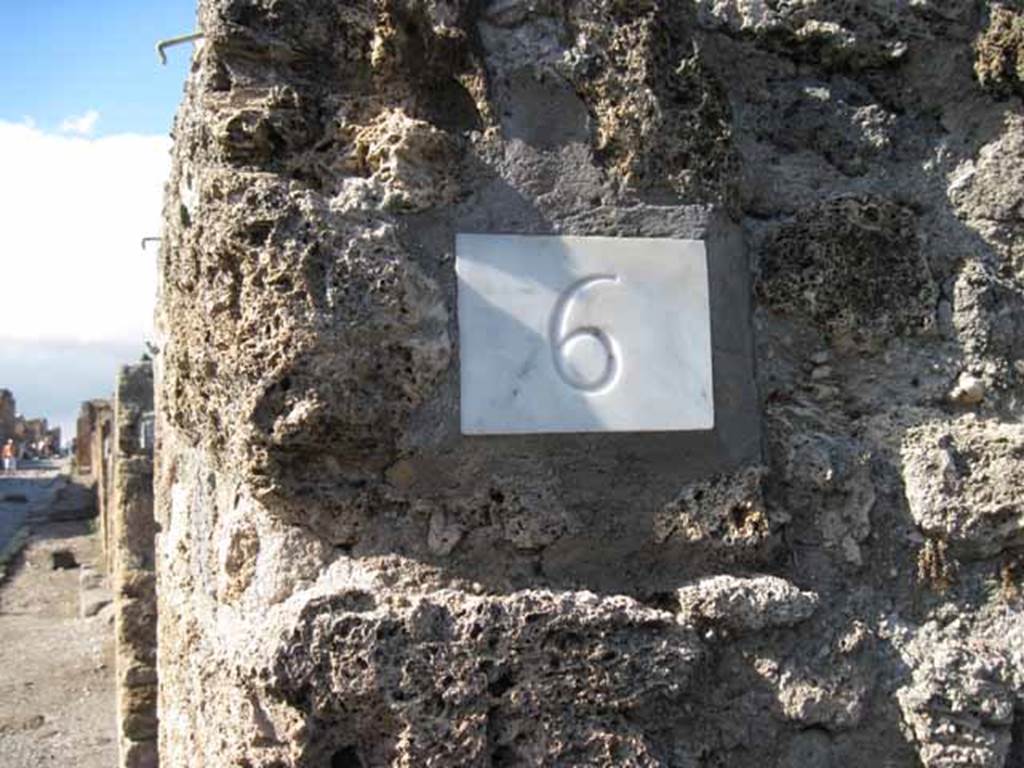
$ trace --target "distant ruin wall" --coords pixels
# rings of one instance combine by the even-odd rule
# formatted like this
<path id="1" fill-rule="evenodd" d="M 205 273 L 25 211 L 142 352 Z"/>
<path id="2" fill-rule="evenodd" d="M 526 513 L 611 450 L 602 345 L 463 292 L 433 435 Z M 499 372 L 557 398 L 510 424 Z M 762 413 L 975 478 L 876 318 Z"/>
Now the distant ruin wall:
<path id="1" fill-rule="evenodd" d="M 76 446 L 75 461 L 76 471 L 81 474 L 91 474 L 95 477 L 100 471 L 99 465 L 93 466 L 94 455 L 98 459 L 103 456 L 103 430 L 110 427 L 111 411 L 110 401 L 103 399 L 93 399 L 82 403 L 76 425 Z"/>
<path id="2" fill-rule="evenodd" d="M 153 402 L 152 365 L 147 362 L 121 368 L 117 381 L 114 400 L 109 554 L 115 609 L 117 705 L 120 768 L 155 768 L 158 764 L 157 748 L 156 579 L 154 560 L 154 543 L 156 532 L 153 510 L 153 471 L 152 446 L 145 443 L 145 423 L 152 416 Z"/>
<path id="3" fill-rule="evenodd" d="M 18 458 L 29 458 L 46 457 L 60 451 L 60 428 L 50 429 L 46 418 L 26 418 L 18 414 L 15 396 L 10 390 L 0 388 L 0 446 L 13 439 Z"/>
<path id="4" fill-rule="evenodd" d="M 1021 8 L 961 0 L 769 3 L 709 1 L 202 0 L 199 47 L 178 117 L 161 255 L 156 489 L 161 762 L 174 767 L 566 766 L 1008 768 L 1024 764 L 1024 474 L 1024 110 L 1021 105 Z M 459 330 L 454 235 L 463 232 L 703 239 L 708 245 L 717 426 L 712 432 L 464 437 L 459 431 Z"/>
<path id="5" fill-rule="evenodd" d="M 0 389 L 0 444 L 6 443 L 7 440 L 14 437 L 16 421 L 16 401 L 12 391 L 5 389 Z"/>
<path id="6" fill-rule="evenodd" d="M 91 469 L 92 425 L 92 414 L 88 403 L 82 403 L 76 423 L 75 451 L 74 456 L 76 471 L 81 474 L 89 473 Z"/>
<path id="7" fill-rule="evenodd" d="M 113 528 L 111 516 L 112 507 L 114 443 L 114 415 L 112 401 L 96 399 L 88 402 L 90 423 L 88 433 L 90 444 L 89 451 L 90 473 L 96 489 L 99 533 L 104 557 L 103 570 L 108 574 L 112 573 L 112 542 Z"/>

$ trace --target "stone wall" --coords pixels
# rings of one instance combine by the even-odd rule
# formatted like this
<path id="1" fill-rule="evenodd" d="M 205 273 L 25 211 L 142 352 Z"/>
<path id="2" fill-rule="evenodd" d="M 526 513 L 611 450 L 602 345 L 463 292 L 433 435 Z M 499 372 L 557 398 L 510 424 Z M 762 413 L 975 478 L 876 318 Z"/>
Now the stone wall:
<path id="1" fill-rule="evenodd" d="M 109 413 L 110 405 L 109 400 L 99 399 L 82 402 L 76 424 L 75 453 L 75 469 L 80 474 L 95 474 L 98 468 L 93 468 L 94 447 L 101 444 L 101 432 L 104 425 L 110 417 Z M 96 455 L 101 456 L 102 452 Z"/>
<path id="2" fill-rule="evenodd" d="M 15 438 L 21 447 L 23 455 L 30 458 L 45 458 L 56 454 L 60 449 L 60 427 L 50 429 L 47 418 L 26 418 L 18 417 L 14 431 Z"/>
<path id="3" fill-rule="evenodd" d="M 17 414 L 15 397 L 11 391 L 7 389 L 0 389 L 0 445 L 6 443 L 7 439 L 13 438 L 14 434 Z"/>
<path id="4" fill-rule="evenodd" d="M 18 457 L 23 458 L 33 458 L 49 456 L 60 450 L 60 428 L 50 429 L 46 418 L 25 418 L 17 413 L 16 400 L 12 392 L 6 389 L 0 389 L 0 446 L 10 439 L 14 441 Z"/>
<path id="5" fill-rule="evenodd" d="M 49 448 L 50 454 L 53 455 L 59 454 L 64 455 L 62 452 L 63 446 L 63 441 L 62 429 L 59 425 L 55 427 L 51 427 L 47 433 L 46 438 Z"/>
<path id="6" fill-rule="evenodd" d="M 96 399 L 89 402 L 89 428 L 88 426 L 90 474 L 96 490 L 99 532 L 104 558 L 103 569 L 108 575 L 112 573 L 112 553 L 113 523 L 112 518 L 113 468 L 115 440 L 114 427 L 114 409 L 111 401 Z"/>
<path id="7" fill-rule="evenodd" d="M 145 362 L 121 368 L 117 380 L 114 404 L 114 426 L 109 553 L 115 609 L 117 701 L 119 744 L 119 767 L 124 768 L 154 768 L 157 764 L 156 588 L 154 560 L 153 471 L 152 445 L 146 446 L 142 440 L 144 422 L 151 415 L 153 407 L 152 365 Z"/>
<path id="8" fill-rule="evenodd" d="M 92 418 L 90 404 L 86 402 L 81 404 L 79 414 L 76 423 L 76 435 L 74 441 L 74 458 L 75 468 L 78 473 L 83 474 L 91 472 Z"/>
<path id="9" fill-rule="evenodd" d="M 27 442 L 36 443 L 46 438 L 49 432 L 48 421 L 44 418 L 22 418 L 17 430 L 21 438 Z"/>
<path id="10" fill-rule="evenodd" d="M 850 766 L 1011 768 L 1024 762 L 1023 450 L 1024 442 L 1024 112 L 1021 105 L 1021 10 L 1017 4 L 961 1 L 764 3 L 732 1 L 202 0 L 198 24 L 205 34 L 178 117 L 162 248 L 156 488 L 161 754 L 165 765 L 214 766 Z M 716 430 L 710 433 L 462 438 L 458 428 L 458 339 L 453 252 L 456 231 L 700 237 L 709 242 L 715 336 Z"/>

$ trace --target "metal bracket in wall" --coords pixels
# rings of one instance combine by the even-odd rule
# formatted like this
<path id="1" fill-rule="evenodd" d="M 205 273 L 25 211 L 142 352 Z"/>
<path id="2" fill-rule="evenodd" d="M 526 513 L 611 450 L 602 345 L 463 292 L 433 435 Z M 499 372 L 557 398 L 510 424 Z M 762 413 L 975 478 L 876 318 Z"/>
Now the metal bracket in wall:
<path id="1" fill-rule="evenodd" d="M 156 46 L 156 50 L 160 58 L 162 64 L 166 66 L 167 60 L 165 49 L 188 42 L 196 41 L 204 37 L 203 32 L 196 32 L 190 34 L 159 41 Z"/>
<path id="2" fill-rule="evenodd" d="M 141 249 L 145 250 L 148 242 L 159 242 L 163 239 L 160 237 L 143 237 L 141 240 Z"/>

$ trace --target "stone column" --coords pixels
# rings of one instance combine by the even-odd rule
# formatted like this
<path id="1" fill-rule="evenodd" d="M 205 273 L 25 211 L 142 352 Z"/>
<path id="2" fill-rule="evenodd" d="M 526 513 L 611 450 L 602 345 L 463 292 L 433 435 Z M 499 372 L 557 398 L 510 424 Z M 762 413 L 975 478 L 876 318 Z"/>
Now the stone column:
<path id="1" fill-rule="evenodd" d="M 14 436 L 14 430 L 17 417 L 17 410 L 15 397 L 11 391 L 6 389 L 0 389 L 0 444 L 4 443 Z"/>
<path id="2" fill-rule="evenodd" d="M 92 411 L 90 402 L 83 402 L 80 407 L 79 415 L 76 421 L 75 456 L 75 469 L 78 474 L 85 474 L 91 472 L 92 423 Z"/>
<path id="3" fill-rule="evenodd" d="M 89 451 L 91 472 L 96 488 L 99 531 L 102 546 L 103 568 L 109 575 L 112 571 L 112 541 L 111 498 L 114 444 L 114 420 L 112 401 L 97 399 L 90 401 L 92 416 L 91 443 Z"/>
<path id="4" fill-rule="evenodd" d="M 1013 766 L 1024 765 L 1024 608 L 1024 137 L 1021 3 L 684 0 L 200 0 L 198 48 L 178 118 L 160 264 L 157 490 L 162 760 L 171 767 L 644 766 L 758 768 Z M 628 238 L 701 241 L 710 303 L 686 338 L 644 350 L 655 364 L 692 346 L 710 321 L 713 392 L 692 392 L 693 376 L 642 365 L 614 322 L 631 289 L 613 268 Z M 487 434 L 523 404 L 547 428 L 566 412 L 589 433 Z M 550 236 L 541 249 L 524 242 L 498 260 L 486 242 L 468 273 L 460 246 L 479 235 Z M 634 304 L 628 319 L 656 339 L 693 308 L 681 287 L 677 313 Z M 601 239 L 608 269 L 573 274 L 570 236 Z M 514 385 L 543 371 L 588 394 L 540 401 Z M 715 420 L 666 423 L 669 409 L 712 395 Z M 615 390 L 635 374 L 659 379 L 657 387 Z M 612 391 L 622 407 L 601 424 L 608 402 L 583 405 Z M 653 276 L 645 282 L 653 296 L 671 288 Z M 652 431 L 602 431 L 612 422 Z"/>
<path id="5" fill-rule="evenodd" d="M 156 528 L 153 512 L 153 473 L 152 446 L 143 442 L 147 422 L 152 418 L 153 400 L 152 365 L 146 362 L 121 368 L 115 392 L 110 557 L 115 603 L 117 704 L 119 744 L 119 767 L 124 768 L 151 768 L 157 764 L 156 578 L 154 564 L 154 543 Z"/>
<path id="6" fill-rule="evenodd" d="M 567 3 L 564 14 L 456 3 L 248 3 L 208 0 L 199 7 L 204 38 L 175 127 L 176 149 L 161 256 L 158 473 L 161 755 L 166 764 L 195 766 L 648 765 L 663 748 L 660 735 L 689 728 L 685 701 L 707 657 L 697 632 L 668 609 L 674 589 L 702 569 L 758 550 L 772 528 L 759 497 L 760 419 L 753 383 L 749 274 L 742 239 L 727 212 L 731 166 L 723 96 L 698 65 L 676 72 L 678 61 L 694 52 L 687 16 L 672 3 Z M 468 437 L 461 434 L 455 244 L 458 232 L 699 240 L 707 247 L 717 422 L 706 431 Z M 646 73 L 671 61 L 663 80 Z"/>

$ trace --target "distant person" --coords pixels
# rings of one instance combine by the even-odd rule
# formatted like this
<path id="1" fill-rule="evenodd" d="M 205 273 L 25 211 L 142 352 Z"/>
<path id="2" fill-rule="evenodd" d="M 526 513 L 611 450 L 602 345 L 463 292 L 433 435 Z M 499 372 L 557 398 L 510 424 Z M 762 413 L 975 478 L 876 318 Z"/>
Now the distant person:
<path id="1" fill-rule="evenodd" d="M 14 444 L 12 439 L 8 439 L 4 445 L 2 451 L 3 464 L 5 472 L 14 472 L 17 468 L 17 463 Z"/>

